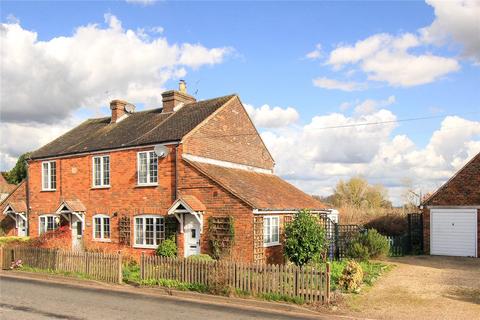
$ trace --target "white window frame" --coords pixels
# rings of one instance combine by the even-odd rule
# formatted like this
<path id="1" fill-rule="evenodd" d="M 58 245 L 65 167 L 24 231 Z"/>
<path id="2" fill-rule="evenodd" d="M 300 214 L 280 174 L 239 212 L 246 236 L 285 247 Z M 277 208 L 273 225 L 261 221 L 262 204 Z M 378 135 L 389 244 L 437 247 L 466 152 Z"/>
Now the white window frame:
<path id="1" fill-rule="evenodd" d="M 93 240 L 97 241 L 106 242 L 111 242 L 111 220 L 110 216 L 103 214 L 97 214 L 92 217 L 92 227 L 93 225 L 92 232 L 92 236 Z M 96 238 L 96 224 L 95 219 L 97 218 L 101 219 L 100 220 L 100 238 Z M 105 228 L 104 230 L 105 223 L 105 219 L 109 220 L 108 226 L 109 226 L 108 234 L 109 234 L 107 238 L 105 235 Z"/>
<path id="2" fill-rule="evenodd" d="M 137 185 L 142 186 L 157 186 L 158 184 L 158 158 L 153 150 L 148 150 L 150 151 L 143 151 L 137 152 Z M 146 181 L 148 182 L 141 182 L 140 179 L 140 170 L 141 166 L 140 161 L 140 155 L 142 154 L 146 154 L 147 156 L 147 164 Z M 152 157 L 152 153 L 157 159 L 157 170 L 156 181 L 152 182 L 150 181 L 151 175 L 150 166 Z"/>
<path id="3" fill-rule="evenodd" d="M 138 215 L 134 217 L 133 221 L 134 225 L 134 246 L 132 247 L 139 248 L 145 248 L 156 249 L 161 242 L 165 239 L 165 217 L 161 215 Z M 161 224 L 164 228 L 159 232 L 163 233 L 163 238 L 157 239 L 156 234 L 155 225 L 154 221 L 154 228 L 153 232 L 154 238 L 154 244 L 146 244 L 146 219 L 148 218 L 161 219 Z M 137 220 L 138 218 L 142 219 L 142 225 L 143 239 L 142 243 L 137 243 Z"/>
<path id="4" fill-rule="evenodd" d="M 45 232 L 53 231 L 59 228 L 60 226 L 60 222 L 59 220 L 57 224 L 57 219 L 59 219 L 59 216 L 54 214 L 43 214 L 38 217 L 38 234 L 41 235 L 47 233 Z M 54 228 L 52 230 L 48 230 L 48 218 L 52 217 L 53 219 Z M 42 224 L 41 222 L 42 218 L 45 218 L 45 228 L 46 229 L 42 230 Z"/>
<path id="5" fill-rule="evenodd" d="M 42 178 L 41 185 L 42 183 L 42 191 L 55 191 L 56 189 L 56 178 L 57 176 L 56 171 L 57 173 L 56 166 L 56 161 L 43 161 L 41 166 Z M 52 186 L 52 163 L 55 163 L 55 186 L 53 189 Z M 44 184 L 45 178 L 44 165 L 46 164 L 47 166 L 47 185 Z"/>
<path id="6" fill-rule="evenodd" d="M 278 216 L 264 216 L 263 219 L 263 223 L 264 227 L 263 232 L 263 237 L 264 247 L 266 247 L 275 246 L 280 244 L 280 217 Z M 273 236 L 275 227 L 276 229 L 277 227 L 277 240 L 273 241 Z M 266 225 L 267 227 L 266 221 L 269 220 L 268 227 L 268 232 L 266 235 Z M 273 219 L 277 221 L 276 226 L 272 223 Z M 270 238 L 271 239 L 266 242 L 266 238 L 267 234 Z"/>
<path id="7" fill-rule="evenodd" d="M 96 156 L 92 157 L 92 184 L 93 188 L 109 188 L 111 183 L 110 164 L 111 164 L 110 157 L 109 155 L 99 155 L 101 156 Z M 95 159 L 100 159 L 100 184 L 96 185 L 96 176 Z M 105 170 L 104 165 L 105 158 L 108 158 L 108 184 L 104 183 L 105 174 Z"/>

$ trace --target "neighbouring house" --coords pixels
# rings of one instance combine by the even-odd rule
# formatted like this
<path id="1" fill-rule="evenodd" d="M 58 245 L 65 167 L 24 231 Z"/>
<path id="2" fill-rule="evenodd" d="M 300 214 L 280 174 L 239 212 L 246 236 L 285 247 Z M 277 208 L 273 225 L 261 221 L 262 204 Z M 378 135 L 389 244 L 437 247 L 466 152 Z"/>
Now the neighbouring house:
<path id="1" fill-rule="evenodd" d="M 480 257 L 480 153 L 475 156 L 462 168 L 434 193 L 423 202 L 423 213 L 424 245 L 425 253 L 433 255 L 460 256 Z"/>
<path id="2" fill-rule="evenodd" d="M 25 180 L 13 187 L 0 204 L 0 235 L 11 236 L 27 236 L 27 217 L 26 194 L 26 182 Z"/>
<path id="3" fill-rule="evenodd" d="M 71 247 L 77 249 L 126 250 L 134 254 L 151 253 L 166 237 L 176 237 L 180 257 L 202 253 L 227 252 L 231 258 L 251 262 L 283 262 L 282 238 L 283 226 L 297 210 L 306 208 L 316 212 L 324 212 L 324 205 L 274 174 L 274 161 L 237 95 L 232 95 L 200 101 L 187 94 L 185 83 L 181 82 L 179 91 L 172 90 L 163 93 L 163 108 L 135 112 L 135 106 L 119 99 L 110 102 L 111 116 L 88 120 L 60 137 L 32 153 L 28 165 L 28 180 L 1 204 L 3 212 L 11 217 L 28 216 L 28 234 L 34 237 L 67 224 L 71 230 Z"/>

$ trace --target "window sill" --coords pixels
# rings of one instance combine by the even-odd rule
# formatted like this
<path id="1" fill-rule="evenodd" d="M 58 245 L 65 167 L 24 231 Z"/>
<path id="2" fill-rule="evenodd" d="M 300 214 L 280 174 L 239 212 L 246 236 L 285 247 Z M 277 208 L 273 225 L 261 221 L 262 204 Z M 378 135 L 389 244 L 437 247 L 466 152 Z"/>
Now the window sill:
<path id="1" fill-rule="evenodd" d="M 109 186 L 92 186 L 91 189 L 108 189 L 111 187 Z"/>
<path id="2" fill-rule="evenodd" d="M 56 192 L 56 189 L 42 189 L 41 192 Z"/>
<path id="3" fill-rule="evenodd" d="M 158 245 L 133 245 L 133 248 L 146 249 L 157 249 Z"/>
<path id="4" fill-rule="evenodd" d="M 158 187 L 158 183 L 154 183 L 156 184 L 138 184 L 134 187 L 137 188 L 154 187 Z"/>
<path id="5" fill-rule="evenodd" d="M 110 243 L 112 242 L 111 239 L 95 239 L 94 237 L 93 241 L 95 242 Z"/>
<path id="6" fill-rule="evenodd" d="M 268 247 L 279 246 L 280 244 L 280 242 L 272 242 L 274 243 L 270 243 L 264 244 L 264 247 Z"/>

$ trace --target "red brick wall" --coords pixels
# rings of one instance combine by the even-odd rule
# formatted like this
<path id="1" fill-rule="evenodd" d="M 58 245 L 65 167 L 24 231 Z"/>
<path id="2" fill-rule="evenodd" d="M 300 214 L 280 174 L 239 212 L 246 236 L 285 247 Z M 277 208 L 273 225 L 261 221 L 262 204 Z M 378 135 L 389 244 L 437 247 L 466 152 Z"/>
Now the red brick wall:
<path id="1" fill-rule="evenodd" d="M 26 197 L 26 184 L 27 183 L 23 182 L 4 200 L 0 206 L 0 228 L 2 228 L 6 236 L 17 236 L 17 230 L 15 227 L 15 221 L 9 216 L 3 214 L 4 209 L 10 201 L 14 202 L 21 201 L 19 200 L 25 201 Z"/>
<path id="2" fill-rule="evenodd" d="M 204 227 L 201 242 L 201 249 L 202 253 L 208 253 L 210 250 L 208 240 L 208 218 L 211 216 L 232 216 L 234 220 L 235 238 L 231 258 L 249 262 L 253 262 L 253 215 L 252 208 L 247 205 L 210 179 L 199 172 L 195 168 L 183 161 L 179 161 L 179 191 L 180 195 L 187 194 L 195 196 L 206 206 L 207 210 L 204 216 Z M 183 246 L 181 248 L 183 254 Z"/>
<path id="3" fill-rule="evenodd" d="M 202 127 L 188 135 L 184 140 L 183 148 L 185 153 L 226 161 L 238 163 L 262 168 L 273 169 L 274 162 L 268 151 L 250 120 L 246 111 L 238 98 L 234 98 L 220 111 L 207 121 Z"/>
<path id="4" fill-rule="evenodd" d="M 153 148 L 140 149 L 116 151 L 107 153 L 110 157 L 110 188 L 102 189 L 92 188 L 92 156 L 88 155 L 57 159 L 57 186 L 56 191 L 42 191 L 41 180 L 41 161 L 31 161 L 29 167 L 30 204 L 31 208 L 30 219 L 30 236 L 38 236 L 38 216 L 47 213 L 54 213 L 63 199 L 67 200 L 76 199 L 80 200 L 87 208 L 86 217 L 86 225 L 83 238 L 86 246 L 92 248 L 98 247 L 113 250 L 119 249 L 118 242 L 118 225 L 119 217 L 123 215 L 132 216 L 145 213 L 165 215 L 173 200 L 172 186 L 174 182 L 173 151 L 165 159 L 159 159 L 158 174 L 158 186 L 141 187 L 137 185 L 137 151 L 149 150 Z M 100 243 L 92 239 L 92 217 L 96 214 L 105 214 L 111 217 L 111 235 L 112 243 Z M 133 220 L 132 218 L 131 233 L 131 243 L 133 243 Z"/>

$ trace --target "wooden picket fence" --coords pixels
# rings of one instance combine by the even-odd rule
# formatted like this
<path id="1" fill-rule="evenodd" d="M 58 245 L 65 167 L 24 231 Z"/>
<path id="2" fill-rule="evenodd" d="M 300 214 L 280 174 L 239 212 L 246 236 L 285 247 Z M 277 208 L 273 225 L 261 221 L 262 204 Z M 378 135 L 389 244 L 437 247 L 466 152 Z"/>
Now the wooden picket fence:
<path id="1" fill-rule="evenodd" d="M 325 271 L 308 268 L 301 268 L 291 265 L 279 265 L 251 264 L 229 261 L 201 261 L 150 256 L 146 256 L 142 254 L 140 270 L 142 280 L 148 281 L 166 279 L 187 283 L 204 285 L 208 287 L 215 286 L 229 287 L 251 295 L 258 296 L 274 294 L 292 298 L 300 298 L 309 303 L 328 303 L 330 298 L 330 264 L 326 265 Z"/>
<path id="2" fill-rule="evenodd" d="M 53 249 L 22 247 L 1 247 L 1 257 L 2 269 L 9 269 L 13 261 L 21 260 L 23 265 L 35 268 L 58 272 L 73 273 L 81 274 L 93 279 L 113 283 L 122 283 L 122 259 L 121 254 L 110 254 L 86 252 L 76 252 Z"/>

